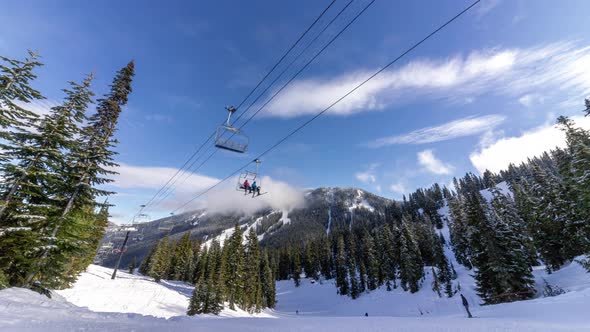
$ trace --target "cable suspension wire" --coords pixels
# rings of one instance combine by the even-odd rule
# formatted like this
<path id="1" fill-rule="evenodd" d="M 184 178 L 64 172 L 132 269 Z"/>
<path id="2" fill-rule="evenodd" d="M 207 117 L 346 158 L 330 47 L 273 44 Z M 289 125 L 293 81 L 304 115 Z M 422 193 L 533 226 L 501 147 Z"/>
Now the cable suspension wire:
<path id="1" fill-rule="evenodd" d="M 350 0 L 324 28 L 316 35 L 298 55 L 293 58 L 293 59 L 283 70 L 258 96 L 255 100 L 251 102 L 249 106 L 235 119 L 232 125 L 236 123 L 240 118 L 248 112 L 252 106 L 256 104 L 256 103 L 282 76 L 316 41 L 341 15 L 352 3 L 355 0 Z M 300 73 L 298 73 L 294 76 L 296 76 Z"/>
<path id="2" fill-rule="evenodd" d="M 258 96 L 255 100 L 251 102 L 247 108 L 232 122 L 232 126 L 244 115 L 250 110 L 250 109 L 287 71 L 317 40 L 342 14 L 353 2 L 355 0 L 350 0 L 335 16 L 307 45 L 282 71 Z M 370 6 L 375 1 L 373 0 L 358 14 L 334 37 L 318 52 L 294 75 L 260 108 L 251 116 L 246 121 L 239 129 L 240 130 L 251 120 L 298 76 L 305 69 L 353 23 L 360 14 Z M 206 160 L 200 164 L 196 168 L 192 168 L 201 156 L 193 161 L 187 169 L 191 169 L 192 172 L 185 172 L 185 177 L 180 182 L 181 185 L 189 178 L 209 160 L 217 153 L 217 149 L 213 153 L 208 156 Z M 172 187 L 173 187 L 182 175 L 170 184 L 170 187 L 162 193 L 162 198 L 152 205 L 154 207 L 161 203 L 165 199 L 170 196 L 173 191 Z M 229 139 L 230 139 L 235 135 L 233 134 L 227 139 Z"/>
<path id="3" fill-rule="evenodd" d="M 351 5 L 354 0 L 350 0 L 337 14 L 315 37 L 283 70 L 258 96 L 232 123 L 232 126 L 244 115 L 248 112 L 253 105 L 267 92 L 269 88 L 273 86 L 292 65 L 303 55 L 332 24 L 335 20 L 339 18 L 344 11 Z M 348 24 L 326 45 L 310 60 L 285 84 L 259 109 L 251 116 L 247 120 L 239 129 L 240 130 L 271 101 L 282 91 L 316 58 L 336 39 L 340 36 L 345 29 L 356 19 L 356 17 Z M 185 172 L 186 176 L 181 180 L 180 184 L 184 183 L 189 178 L 206 162 L 202 162 L 197 168 L 191 169 L 198 160 L 198 158 L 187 168 L 192 170 L 192 172 Z M 178 178 L 169 186 L 171 187 L 162 194 L 162 198 L 152 205 L 155 206 L 159 204 L 173 192 L 172 186 L 177 182 Z M 216 150 L 205 160 L 209 160 L 218 151 Z M 229 139 L 230 139 L 235 135 L 233 134 L 227 139 Z M 367 7 L 375 1 L 372 1 Z"/>
<path id="4" fill-rule="evenodd" d="M 482 0 L 476 0 L 464 9 L 441 25 L 422 39 L 414 44 L 409 48 L 391 61 L 378 70 L 345 94 L 339 98 L 327 107 L 300 125 L 256 157 L 255 159 L 260 159 L 301 130 L 353 93 L 375 77 L 384 71 L 432 37 L 478 4 Z M 229 179 L 250 165 L 253 161 L 250 161 L 228 175 L 224 178 L 200 193 L 171 212 L 174 213 L 183 208 Z"/>
<path id="5" fill-rule="evenodd" d="M 240 103 L 237 108 L 244 104 L 247 100 L 260 86 L 288 55 L 301 41 L 333 5 L 337 0 L 332 0 L 328 5 L 312 23 L 291 46 L 283 55 L 257 84 Z M 190 162 L 215 135 L 215 130 L 191 155 L 183 164 L 163 186 L 152 196 L 148 202 L 141 207 L 136 216 L 142 213 L 144 209 L 148 207 L 159 195 L 163 195 L 162 191 L 169 186 L 171 181 L 175 178 L 182 172 L 184 173 L 186 170 L 185 168 Z M 194 163 L 190 165 L 194 165 Z"/>

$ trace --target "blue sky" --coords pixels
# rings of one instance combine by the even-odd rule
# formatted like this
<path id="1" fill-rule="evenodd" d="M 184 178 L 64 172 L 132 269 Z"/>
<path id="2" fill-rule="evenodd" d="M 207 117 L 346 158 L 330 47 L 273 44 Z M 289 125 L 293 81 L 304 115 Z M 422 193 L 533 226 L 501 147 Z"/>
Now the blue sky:
<path id="1" fill-rule="evenodd" d="M 437 182 L 445 184 L 468 171 L 499 170 L 507 164 L 561 143 L 561 137 L 551 126 L 557 114 L 579 115 L 590 88 L 590 36 L 587 21 L 589 1 L 511 1 L 489 0 L 482 3 L 264 158 L 261 172 L 268 177 L 266 186 L 275 190 L 259 203 L 232 197 L 236 192 L 226 191 L 214 204 L 277 204 L 293 193 L 291 187 L 348 186 L 360 187 L 387 197 L 398 198 L 404 193 Z M 67 80 L 78 80 L 91 71 L 97 76 L 94 84 L 97 95 L 104 93 L 115 71 L 134 58 L 137 71 L 129 104 L 122 114 L 117 135 L 120 167 L 113 189 L 120 193 L 111 198 L 113 221 L 128 221 L 141 203 L 145 203 L 225 117 L 224 105 L 238 104 L 330 1 L 225 1 L 205 2 L 183 1 L 20 1 L 4 0 L 0 14 L 0 55 L 22 59 L 26 49 L 39 50 L 46 65 L 39 70 L 35 85 L 49 99 L 29 106 L 40 112 L 60 101 Z M 242 156 L 225 152 L 218 153 L 157 207 L 149 210 L 152 217 L 162 216 L 257 155 L 293 129 L 468 5 L 469 1 L 422 1 L 398 2 L 377 1 L 258 116 L 244 128 L 251 141 L 250 152 Z M 369 1 L 356 0 L 318 41 L 321 46 Z M 349 0 L 337 0 L 319 26 L 327 23 Z M 298 61 L 285 77 L 290 77 L 303 63 Z M 310 54 L 319 49 L 313 45 Z"/>

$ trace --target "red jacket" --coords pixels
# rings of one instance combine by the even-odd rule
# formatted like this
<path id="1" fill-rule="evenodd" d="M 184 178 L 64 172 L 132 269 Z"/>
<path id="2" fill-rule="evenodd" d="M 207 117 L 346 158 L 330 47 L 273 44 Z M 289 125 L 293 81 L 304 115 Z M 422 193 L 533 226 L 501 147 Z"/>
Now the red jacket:
<path id="1" fill-rule="evenodd" d="M 244 187 L 250 187 L 250 185 L 248 181 L 246 180 L 244 183 Z"/>

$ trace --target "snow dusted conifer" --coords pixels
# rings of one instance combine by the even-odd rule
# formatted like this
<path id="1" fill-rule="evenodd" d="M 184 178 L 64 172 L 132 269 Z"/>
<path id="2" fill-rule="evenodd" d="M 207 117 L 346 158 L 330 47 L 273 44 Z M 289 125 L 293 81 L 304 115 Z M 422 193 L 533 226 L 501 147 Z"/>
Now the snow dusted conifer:
<path id="1" fill-rule="evenodd" d="M 441 289 L 439 281 L 439 276 L 437 275 L 435 270 L 434 267 L 431 267 L 432 277 L 433 278 L 432 285 L 432 290 L 437 294 L 439 298 L 442 297 L 441 293 Z"/>
<path id="2" fill-rule="evenodd" d="M 243 309 L 251 313 L 258 312 L 262 309 L 262 288 L 260 274 L 260 251 L 257 236 L 253 228 L 250 229 L 246 237 L 244 280 L 244 292 Z"/>
<path id="3" fill-rule="evenodd" d="M 335 250 L 335 265 L 336 281 L 336 285 L 338 288 L 339 294 L 344 295 L 348 295 L 350 290 L 348 281 L 347 276 L 347 272 L 346 263 L 347 257 L 345 249 L 344 238 L 342 234 L 338 234 Z"/>
<path id="4" fill-rule="evenodd" d="M 295 285 L 297 287 L 299 287 L 302 270 L 301 266 L 300 253 L 298 249 L 295 249 L 293 256 L 293 273 L 292 277 Z"/>
<path id="5" fill-rule="evenodd" d="M 159 241 L 156 251 L 152 259 L 152 263 L 150 265 L 149 276 L 153 277 L 157 283 L 161 281 L 159 280 L 166 278 L 170 267 L 171 255 L 171 245 L 170 240 L 168 235 L 165 238 Z"/>
<path id="6" fill-rule="evenodd" d="M 419 290 L 419 283 L 423 273 L 423 265 L 418 246 L 410 229 L 407 221 L 402 221 L 401 246 L 400 277 L 402 286 L 405 290 L 409 289 L 413 294 Z"/>
<path id="7" fill-rule="evenodd" d="M 191 281 L 194 268 L 193 263 L 194 262 L 193 255 L 193 245 L 190 236 L 191 236 L 190 231 L 184 234 L 178 242 L 175 248 L 174 253 L 174 258 L 173 275 L 173 279 L 187 282 Z"/>
<path id="8" fill-rule="evenodd" d="M 238 224 L 236 224 L 232 235 L 226 241 L 223 248 L 223 254 L 225 262 L 224 266 L 225 287 L 226 298 L 229 303 L 229 308 L 235 311 L 235 305 L 242 303 L 244 284 L 244 250 L 242 242 L 243 236 L 243 232 Z"/>
<path id="9" fill-rule="evenodd" d="M 271 268 L 268 257 L 268 253 L 265 249 L 262 254 L 260 265 L 260 277 L 262 289 L 263 307 L 274 308 L 276 301 L 276 288 L 274 275 Z"/>
<path id="10" fill-rule="evenodd" d="M 25 109 L 20 105 L 44 98 L 41 93 L 30 86 L 31 82 L 37 78 L 33 71 L 38 67 L 43 65 L 38 61 L 39 56 L 35 52 L 28 51 L 28 57 L 23 61 L 11 59 L 0 55 L 0 141 L 0 151 L 3 151 L 10 146 L 14 139 L 14 134 L 19 133 L 26 132 L 28 127 L 32 125 L 38 117 L 35 113 Z M 0 157 L 0 162 L 6 162 L 11 160 L 1 152 Z"/>

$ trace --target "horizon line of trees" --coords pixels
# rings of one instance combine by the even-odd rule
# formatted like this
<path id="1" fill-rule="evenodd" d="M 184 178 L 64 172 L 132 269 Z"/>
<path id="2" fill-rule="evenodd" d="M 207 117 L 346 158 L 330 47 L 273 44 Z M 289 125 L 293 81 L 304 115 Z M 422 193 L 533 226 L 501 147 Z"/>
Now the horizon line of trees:
<path id="1" fill-rule="evenodd" d="M 108 202 L 96 202 L 113 193 L 98 188 L 111 181 L 112 167 L 117 166 L 113 159 L 116 153 L 113 149 L 117 142 L 113 137 L 122 107 L 127 103 L 135 67 L 132 61 L 116 73 L 108 93 L 96 101 L 96 109 L 93 115 L 88 115 L 88 108 L 94 103 L 91 85 L 94 77 L 91 73 L 78 82 L 68 82 L 68 87 L 63 89 L 65 96 L 60 104 L 51 108 L 47 114 L 40 115 L 27 109 L 31 103 L 45 98 L 42 93 L 34 89 L 31 85 L 37 77 L 35 71 L 42 65 L 37 54 L 30 51 L 23 61 L 0 56 L 0 288 L 13 286 L 30 288 L 49 295 L 47 288 L 58 289 L 70 286 L 92 261 L 108 222 Z"/>

